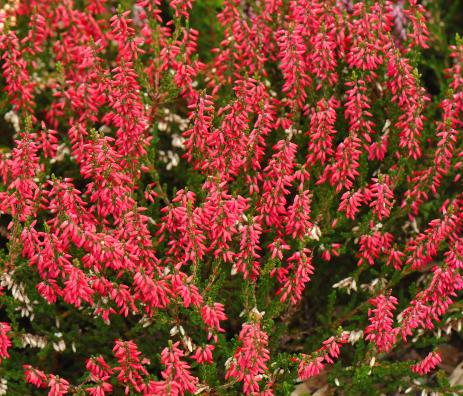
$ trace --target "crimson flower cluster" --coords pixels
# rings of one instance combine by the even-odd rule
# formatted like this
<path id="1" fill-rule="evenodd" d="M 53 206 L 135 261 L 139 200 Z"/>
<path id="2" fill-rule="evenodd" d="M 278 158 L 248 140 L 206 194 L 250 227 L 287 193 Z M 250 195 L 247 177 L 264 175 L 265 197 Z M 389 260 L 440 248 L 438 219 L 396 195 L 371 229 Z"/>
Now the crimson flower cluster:
<path id="1" fill-rule="evenodd" d="M 0 259 L 2 318 L 0 325 L 0 356 L 3 366 L 21 364 L 24 373 L 6 376 L 12 387 L 20 375 L 28 384 L 56 396 L 68 394 L 108 395 L 118 391 L 128 394 L 159 395 L 213 394 L 279 395 L 294 384 L 329 370 L 340 370 L 354 360 L 352 349 L 362 341 L 364 357 L 348 368 L 381 365 L 394 350 L 459 318 L 453 309 L 463 287 L 463 214 L 461 117 L 463 113 L 463 43 L 459 38 L 450 48 L 442 96 L 430 93 L 419 71 L 421 54 L 436 43 L 428 28 L 433 18 L 420 1 L 224 0 L 210 29 L 220 31 L 211 51 L 203 49 L 210 32 L 197 21 L 201 0 L 144 0 L 115 2 L 102 0 L 8 1 L 0 10 L 1 110 L 7 137 L 0 153 L 0 211 L 5 248 Z M 57 329 L 65 322 L 83 337 L 97 325 L 119 334 L 100 346 L 100 351 L 80 362 L 79 377 L 50 362 L 79 341 L 75 333 L 63 334 Z M 438 352 L 427 349 L 421 362 L 408 362 L 408 378 L 432 373 L 442 360 Z M 357 296 L 333 313 L 325 296 L 334 290 L 341 306 L 346 292 Z M 30 359 L 24 348 L 43 348 L 53 359 Z M 56 323 L 36 328 L 36 314 Z M 304 322 L 302 308 L 321 310 Z M 79 324 L 76 314 L 93 325 Z M 403 291 L 403 282 L 415 287 Z"/>

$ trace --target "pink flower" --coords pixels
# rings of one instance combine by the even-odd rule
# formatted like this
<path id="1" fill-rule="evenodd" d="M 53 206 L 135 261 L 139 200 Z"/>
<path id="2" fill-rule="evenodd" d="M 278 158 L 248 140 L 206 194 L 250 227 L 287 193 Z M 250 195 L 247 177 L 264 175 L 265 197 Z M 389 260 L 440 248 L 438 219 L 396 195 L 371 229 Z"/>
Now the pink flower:
<path id="1" fill-rule="evenodd" d="M 324 368 L 324 364 L 323 363 L 324 357 L 320 356 L 312 359 L 306 355 L 303 355 L 300 361 L 298 369 L 298 375 L 301 380 L 307 380 L 312 377 L 319 375 Z"/>
<path id="2" fill-rule="evenodd" d="M 376 259 L 377 259 L 383 254 L 387 255 L 392 247 L 393 238 L 392 234 L 386 232 L 384 233 L 380 231 L 374 231 L 369 234 L 364 235 L 360 236 L 359 241 L 360 246 L 359 251 L 357 255 L 359 257 L 358 264 L 359 266 L 366 262 L 371 266 L 374 265 Z"/>
<path id="3" fill-rule="evenodd" d="M 67 394 L 69 389 L 69 382 L 64 379 L 59 377 L 52 374 L 50 374 L 49 377 L 47 386 L 50 388 L 49 394 L 47 395 L 52 396 L 62 396 Z"/>
<path id="4" fill-rule="evenodd" d="M 441 362 L 441 358 L 438 352 L 430 352 L 422 361 L 412 366 L 412 371 L 420 375 L 424 375 L 428 373 L 433 369 Z"/>
<path id="5" fill-rule="evenodd" d="M 262 375 L 267 369 L 266 363 L 270 358 L 268 348 L 267 350 L 268 338 L 267 333 L 261 329 L 260 323 L 244 323 L 239 336 L 240 347 L 236 350 L 226 374 L 226 378 L 234 378 L 243 383 L 243 392 L 247 395 L 259 392 L 260 387 L 259 384 L 262 379 Z"/>
<path id="6" fill-rule="evenodd" d="M 137 345 L 132 341 L 124 341 L 116 340 L 113 352 L 118 362 L 118 366 L 114 367 L 114 371 L 117 372 L 117 380 L 121 385 L 125 387 L 126 392 L 129 392 L 132 388 L 139 393 L 144 387 L 143 377 L 149 375 L 144 366 L 145 360 L 140 359 L 141 353 L 138 349 Z"/>
<path id="7" fill-rule="evenodd" d="M 286 250 L 290 250 L 290 246 L 284 242 L 284 241 L 279 238 L 277 238 L 270 244 L 268 246 L 271 251 L 271 258 L 273 259 L 278 258 L 279 260 L 283 260 L 283 251 Z"/>
<path id="8" fill-rule="evenodd" d="M 410 46 L 419 46 L 423 48 L 428 48 L 427 42 L 429 39 L 429 34 L 424 14 L 425 13 L 425 9 L 422 4 L 418 4 L 417 0 L 409 0 L 410 8 L 405 11 L 407 16 L 411 22 L 412 26 L 412 30 L 409 34 L 411 41 Z"/>
<path id="9" fill-rule="evenodd" d="M 206 363 L 208 364 L 212 364 L 213 362 L 213 358 L 212 353 L 215 348 L 213 345 L 207 344 L 209 345 L 203 346 L 205 347 L 198 346 L 195 351 L 193 358 L 198 364 Z"/>
<path id="10" fill-rule="evenodd" d="M 310 281 L 311 275 L 315 272 L 312 263 L 311 251 L 306 248 L 301 251 L 296 252 L 292 256 L 288 258 L 288 266 L 278 273 L 278 281 L 282 284 L 281 288 L 277 291 L 277 295 L 281 294 L 280 301 L 285 302 L 288 298 L 293 305 L 300 301 L 302 297 L 302 293 L 305 288 L 305 284 Z"/>
<path id="11" fill-rule="evenodd" d="M 41 371 L 36 369 L 29 365 L 25 365 L 23 366 L 25 375 L 26 382 L 27 382 L 33 385 L 38 388 L 46 388 L 48 383 L 47 376 Z"/>
<path id="12" fill-rule="evenodd" d="M 373 208 L 373 212 L 377 217 L 380 222 L 385 218 L 389 217 L 393 203 L 394 194 L 390 186 L 391 182 L 389 176 L 383 176 L 381 175 L 377 178 L 372 179 L 373 182 L 370 187 L 371 197 L 371 202 L 369 206 Z"/>
<path id="13" fill-rule="evenodd" d="M 161 354 L 161 362 L 165 367 L 161 374 L 164 380 L 160 381 L 152 381 L 148 386 L 148 390 L 154 394 L 162 396 L 179 395 L 184 395 L 186 392 L 191 393 L 195 393 L 198 379 L 190 374 L 190 366 L 181 359 L 185 354 L 178 347 L 180 342 L 176 342 L 163 350 Z"/>
<path id="14" fill-rule="evenodd" d="M 339 358 L 340 352 L 340 347 L 348 341 L 348 333 L 343 333 L 336 337 L 331 337 L 324 341 L 321 348 L 310 355 L 302 354 L 300 359 L 295 360 L 299 362 L 298 369 L 298 375 L 301 380 L 307 380 L 312 377 L 319 375 L 324 368 L 326 363 L 331 364 L 335 361 L 333 359 Z"/>
<path id="15" fill-rule="evenodd" d="M 353 220 L 355 219 L 355 217 L 359 210 L 359 208 L 365 200 L 365 196 L 363 190 L 359 190 L 357 191 L 347 191 L 342 195 L 341 199 L 341 203 L 339 207 L 339 211 L 345 212 L 347 217 Z"/>
<path id="16" fill-rule="evenodd" d="M 0 363 L 2 359 L 9 358 L 8 348 L 10 348 L 12 344 L 8 334 L 11 330 L 11 329 L 10 325 L 4 322 L 0 322 Z"/>
<path id="17" fill-rule="evenodd" d="M 395 344 L 398 329 L 393 329 L 393 311 L 395 310 L 398 300 L 394 297 L 390 295 L 380 295 L 375 298 L 371 299 L 370 302 L 375 308 L 368 311 L 370 323 L 365 330 L 365 339 L 376 344 L 379 351 L 384 352 L 389 352 Z"/>
<path id="18" fill-rule="evenodd" d="M 278 30 L 277 37 L 279 49 L 279 56 L 281 60 L 280 67 L 282 71 L 284 79 L 283 92 L 287 93 L 288 97 L 295 100 L 298 105 L 302 108 L 307 96 L 306 89 L 311 83 L 311 77 L 308 75 L 307 64 L 303 56 L 308 52 L 303 37 L 303 25 L 295 24 L 287 30 Z"/>
<path id="19" fill-rule="evenodd" d="M 112 368 L 108 365 L 102 356 L 99 356 L 88 359 L 86 365 L 86 369 L 95 377 L 104 377 L 112 374 L 113 372 Z"/>
<path id="20" fill-rule="evenodd" d="M 192 7 L 192 0 L 170 0 L 169 3 L 170 7 L 172 7 L 175 11 L 175 15 L 176 17 L 183 16 L 187 18 L 189 17 L 189 11 Z"/>
<path id="21" fill-rule="evenodd" d="M 219 303 L 214 303 L 211 305 L 204 305 L 201 309 L 201 315 L 203 320 L 207 327 L 209 332 L 210 337 L 213 332 L 217 331 L 222 332 L 226 331 L 220 326 L 220 321 L 228 319 L 224 312 L 224 308 L 223 304 Z"/>
<path id="22" fill-rule="evenodd" d="M 316 108 L 311 108 L 310 128 L 307 134 L 309 137 L 309 142 L 307 160 L 308 164 L 313 165 L 317 162 L 324 164 L 334 153 L 332 146 L 332 142 L 336 131 L 334 127 L 337 117 L 336 110 L 341 104 L 333 97 L 328 100 L 330 101 L 321 100 L 317 103 Z"/>
<path id="23" fill-rule="evenodd" d="M 309 230 L 312 226 L 312 222 L 310 220 L 310 212 L 311 196 L 309 191 L 305 190 L 298 193 L 294 198 L 293 204 L 289 206 L 288 211 L 288 216 L 285 230 L 287 235 L 291 236 L 292 238 L 296 238 L 303 239 L 307 234 Z"/>
<path id="24" fill-rule="evenodd" d="M 260 257 L 259 251 L 263 249 L 260 246 L 260 239 L 262 228 L 257 217 L 255 218 L 241 228 L 240 250 L 236 255 L 236 270 L 242 273 L 245 279 L 249 278 L 253 279 L 257 279 L 260 271 Z"/>
<path id="25" fill-rule="evenodd" d="M 282 227 L 283 219 L 287 215 L 286 202 L 286 197 L 289 193 L 289 187 L 293 182 L 296 151 L 298 146 L 288 141 L 280 140 L 273 148 L 275 152 L 264 170 L 263 194 L 258 205 L 258 210 L 263 218 L 267 226 L 274 226 L 278 228 Z"/>

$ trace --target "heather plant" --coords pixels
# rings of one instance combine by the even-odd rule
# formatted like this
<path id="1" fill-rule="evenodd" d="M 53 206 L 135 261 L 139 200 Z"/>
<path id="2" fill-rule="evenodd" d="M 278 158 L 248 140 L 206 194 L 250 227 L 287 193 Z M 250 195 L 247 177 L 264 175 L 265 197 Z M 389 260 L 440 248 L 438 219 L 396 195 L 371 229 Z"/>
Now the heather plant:
<path id="1" fill-rule="evenodd" d="M 327 390 L 338 395 L 461 394 L 463 387 L 451 380 L 444 366 L 443 345 L 462 348 L 463 192 L 461 185 L 463 162 L 463 41 L 458 34 L 463 13 L 463 3 L 439 1 L 193 0 L 3 0 L 0 10 L 1 87 L 0 154 L 0 394 L 95 395 L 291 395 L 297 384 L 322 376 Z"/>

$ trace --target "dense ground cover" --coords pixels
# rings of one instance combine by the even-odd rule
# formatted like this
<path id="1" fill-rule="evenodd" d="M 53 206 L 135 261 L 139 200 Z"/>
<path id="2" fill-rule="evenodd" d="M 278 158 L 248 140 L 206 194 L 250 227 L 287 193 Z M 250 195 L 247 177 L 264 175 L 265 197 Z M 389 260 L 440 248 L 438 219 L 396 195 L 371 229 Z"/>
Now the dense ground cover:
<path id="1" fill-rule="evenodd" d="M 297 383 L 338 395 L 461 394 L 457 365 L 463 360 L 462 324 L 463 214 L 462 176 L 463 40 L 458 36 L 463 18 L 461 1 L 237 0 L 120 0 L 1 1 L 0 14 L 0 181 L 0 394 L 17 395 L 37 394 L 252 395 L 290 395 Z"/>

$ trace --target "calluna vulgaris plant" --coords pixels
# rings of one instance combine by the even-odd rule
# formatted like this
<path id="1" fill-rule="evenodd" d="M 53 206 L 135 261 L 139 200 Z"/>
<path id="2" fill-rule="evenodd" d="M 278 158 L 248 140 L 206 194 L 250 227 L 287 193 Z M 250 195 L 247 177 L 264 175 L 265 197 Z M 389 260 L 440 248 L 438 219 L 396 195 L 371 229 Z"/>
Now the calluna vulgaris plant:
<path id="1" fill-rule="evenodd" d="M 442 343 L 461 345 L 463 270 L 463 40 L 449 36 L 444 22 L 454 11 L 441 9 L 446 1 L 250 0 L 27 0 L 3 0 L 0 11 L 1 86 L 0 229 L 1 233 L 0 394 L 95 395 L 290 395 L 297 383 L 321 375 L 331 392 L 342 395 L 461 394 L 440 368 Z"/>

